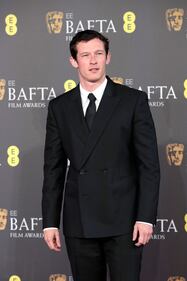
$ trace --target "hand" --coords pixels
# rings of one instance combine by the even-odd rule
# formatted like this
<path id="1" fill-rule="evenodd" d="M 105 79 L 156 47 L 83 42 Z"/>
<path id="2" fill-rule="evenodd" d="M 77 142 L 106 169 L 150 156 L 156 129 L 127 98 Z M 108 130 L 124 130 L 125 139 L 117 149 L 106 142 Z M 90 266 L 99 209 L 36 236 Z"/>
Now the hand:
<path id="1" fill-rule="evenodd" d="M 149 241 L 153 232 L 153 227 L 154 226 L 143 223 L 135 223 L 133 233 L 133 241 L 137 240 L 138 241 L 134 244 L 137 246 L 139 246 L 147 244 Z"/>
<path id="2" fill-rule="evenodd" d="M 61 245 L 59 231 L 58 229 L 47 229 L 45 230 L 44 231 L 44 239 L 48 246 L 51 250 L 58 251 L 58 253 L 61 249 Z"/>

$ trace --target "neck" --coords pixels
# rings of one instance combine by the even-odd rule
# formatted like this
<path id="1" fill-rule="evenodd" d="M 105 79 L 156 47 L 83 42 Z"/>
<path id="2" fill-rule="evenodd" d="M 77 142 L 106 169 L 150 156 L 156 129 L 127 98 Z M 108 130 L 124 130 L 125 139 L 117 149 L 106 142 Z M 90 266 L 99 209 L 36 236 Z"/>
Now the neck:
<path id="1" fill-rule="evenodd" d="M 87 91 L 91 92 L 95 90 L 104 82 L 105 78 L 105 75 L 103 78 L 98 81 L 87 81 L 80 79 L 80 83 L 83 88 Z"/>

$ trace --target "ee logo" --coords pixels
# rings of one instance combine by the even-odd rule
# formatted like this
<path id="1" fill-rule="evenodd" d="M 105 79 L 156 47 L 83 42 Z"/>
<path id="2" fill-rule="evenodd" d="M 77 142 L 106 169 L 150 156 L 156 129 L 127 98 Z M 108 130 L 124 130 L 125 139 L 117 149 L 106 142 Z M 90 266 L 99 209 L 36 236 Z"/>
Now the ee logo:
<path id="1" fill-rule="evenodd" d="M 187 78 L 184 82 L 184 96 L 187 100 Z"/>
<path id="2" fill-rule="evenodd" d="M 10 275 L 9 281 L 21 281 L 20 277 L 16 275 L 12 275 L 11 277 Z"/>
<path id="3" fill-rule="evenodd" d="M 74 80 L 66 80 L 64 84 L 64 86 L 65 92 L 66 92 L 76 87 L 76 84 Z"/>
<path id="4" fill-rule="evenodd" d="M 9 36 L 12 36 L 16 34 L 17 32 L 17 18 L 14 14 L 10 14 L 6 16 L 5 21 L 6 24 L 5 31 Z"/>
<path id="5" fill-rule="evenodd" d="M 184 223 L 185 221 L 184 227 L 186 233 L 187 231 L 187 214 L 185 214 L 184 217 Z"/>
<path id="6" fill-rule="evenodd" d="M 8 157 L 7 159 L 8 165 L 12 167 L 17 167 L 15 166 L 19 165 L 20 160 L 19 157 L 19 148 L 16 146 L 12 146 L 14 145 L 10 146 L 9 146 L 7 150 Z"/>
<path id="7" fill-rule="evenodd" d="M 129 33 L 133 33 L 136 29 L 136 23 L 135 25 L 136 16 L 134 12 L 130 11 L 129 11 L 125 13 L 124 12 L 123 19 L 124 23 L 123 26 L 124 32 Z"/>

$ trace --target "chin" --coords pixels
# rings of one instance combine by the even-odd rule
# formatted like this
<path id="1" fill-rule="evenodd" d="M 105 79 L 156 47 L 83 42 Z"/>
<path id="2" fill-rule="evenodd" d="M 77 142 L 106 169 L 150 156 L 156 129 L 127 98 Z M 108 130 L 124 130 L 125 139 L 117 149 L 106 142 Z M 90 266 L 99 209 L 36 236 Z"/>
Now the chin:
<path id="1" fill-rule="evenodd" d="M 104 76 L 100 76 L 96 75 L 96 76 L 89 77 L 88 80 L 91 82 L 97 82 L 103 79 Z"/>
<path id="2" fill-rule="evenodd" d="M 94 83 L 95 82 L 97 82 L 101 79 L 97 78 L 92 78 L 87 81 Z"/>

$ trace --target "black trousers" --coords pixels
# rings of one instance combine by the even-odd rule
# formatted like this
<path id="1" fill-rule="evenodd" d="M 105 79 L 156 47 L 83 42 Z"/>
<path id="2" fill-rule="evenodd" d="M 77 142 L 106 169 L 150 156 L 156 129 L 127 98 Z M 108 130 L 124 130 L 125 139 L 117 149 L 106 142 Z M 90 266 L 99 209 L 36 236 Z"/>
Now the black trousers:
<path id="1" fill-rule="evenodd" d="M 115 236 L 103 238 L 87 238 L 65 237 L 67 251 L 71 266 L 74 281 L 106 281 L 107 266 L 108 264 L 110 279 L 112 281 L 139 281 L 140 279 L 141 262 L 143 246 L 137 247 L 132 240 L 132 235 L 122 235 L 118 236 Z"/>

